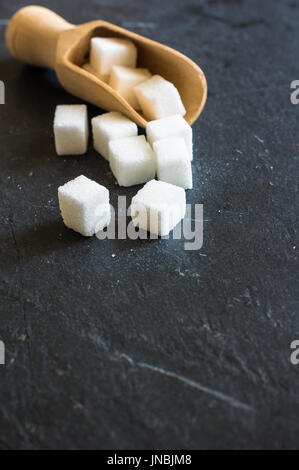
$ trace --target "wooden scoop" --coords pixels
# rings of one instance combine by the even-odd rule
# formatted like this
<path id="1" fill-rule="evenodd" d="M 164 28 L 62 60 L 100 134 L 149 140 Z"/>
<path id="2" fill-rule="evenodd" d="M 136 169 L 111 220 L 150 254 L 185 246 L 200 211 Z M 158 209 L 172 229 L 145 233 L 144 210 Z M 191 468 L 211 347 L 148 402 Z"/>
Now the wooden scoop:
<path id="1" fill-rule="evenodd" d="M 19 10 L 11 19 L 6 30 L 6 43 L 12 55 L 24 62 L 34 65 L 47 67 L 55 69 L 59 81 L 66 90 L 85 101 L 89 102 L 109 111 L 118 111 L 126 115 L 140 126 L 145 127 L 147 122 L 143 115 L 132 108 L 115 90 L 91 73 L 81 67 L 88 60 L 91 37 L 117 37 L 131 39 L 135 44 L 138 51 L 138 67 L 146 67 L 154 74 L 159 74 L 174 84 L 178 89 L 187 112 L 185 116 L 186 121 L 191 124 L 196 120 L 205 105 L 207 94 L 207 83 L 203 72 L 194 62 L 184 55 L 173 49 L 105 21 L 93 21 L 77 26 L 72 25 L 48 9 L 37 6 L 28 6 Z"/>

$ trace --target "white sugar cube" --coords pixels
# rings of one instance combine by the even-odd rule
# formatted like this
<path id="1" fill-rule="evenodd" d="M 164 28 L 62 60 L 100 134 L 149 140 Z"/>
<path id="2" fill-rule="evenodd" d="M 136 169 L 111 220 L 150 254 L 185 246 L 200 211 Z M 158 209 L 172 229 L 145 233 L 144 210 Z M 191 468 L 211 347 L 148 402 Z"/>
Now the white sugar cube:
<path id="1" fill-rule="evenodd" d="M 64 222 L 66 226 L 80 233 L 85 236 L 91 236 L 102 229 L 110 223 L 109 191 L 105 187 L 82 175 L 58 188 L 58 195 L 60 211 Z"/>
<path id="2" fill-rule="evenodd" d="M 116 65 L 112 67 L 109 83 L 109 85 L 119 93 L 134 109 L 139 110 L 140 106 L 133 88 L 137 85 L 150 78 L 151 74 L 148 69 L 144 68 L 131 68 Z"/>
<path id="3" fill-rule="evenodd" d="M 143 113 L 148 120 L 153 120 L 158 119 L 176 114 L 184 115 L 186 114 L 186 110 L 182 102 L 179 92 L 173 84 L 162 77 L 158 75 L 154 75 L 149 79 L 134 87 L 136 95 Z"/>
<path id="4" fill-rule="evenodd" d="M 130 186 L 144 183 L 155 177 L 155 165 L 153 152 L 151 147 L 147 142 L 144 136 L 138 136 L 115 140 L 110 141 L 109 146 L 109 160 L 111 169 L 119 185 L 124 186 Z"/>
<path id="5" fill-rule="evenodd" d="M 191 127 L 182 116 L 178 115 L 174 115 L 161 119 L 152 121 L 147 124 L 146 129 L 146 133 L 148 141 L 153 145 L 154 142 L 163 139 L 173 137 L 180 137 L 184 138 L 186 143 L 191 161 L 193 158 L 192 129 Z"/>
<path id="6" fill-rule="evenodd" d="M 93 68 L 89 62 L 87 62 L 81 67 L 85 70 L 90 73 L 94 75 L 98 78 L 106 83 L 108 82 L 109 78 L 109 74 L 103 75 L 98 74 Z"/>
<path id="7" fill-rule="evenodd" d="M 86 105 L 58 105 L 56 108 L 54 120 L 54 134 L 56 151 L 58 155 L 79 155 L 84 154 L 87 150 L 88 139 L 89 131 L 88 126 L 87 109 Z"/>
<path id="8" fill-rule="evenodd" d="M 137 51 L 136 47 L 132 41 L 126 39 L 101 37 L 94 37 L 91 39 L 90 56 L 90 63 L 93 69 L 100 75 L 109 75 L 113 65 L 121 65 L 129 67 L 136 67 L 137 55 Z"/>
<path id="9" fill-rule="evenodd" d="M 93 141 L 95 150 L 101 154 L 105 158 L 109 161 L 109 147 L 108 145 L 111 140 L 128 137 L 135 136 L 137 135 L 138 131 L 137 125 L 125 116 L 118 112 L 110 112 L 94 117 L 91 121 L 92 125 Z"/>
<path id="10" fill-rule="evenodd" d="M 130 209 L 134 226 L 161 236 L 166 236 L 180 221 L 185 216 L 186 208 L 186 198 L 184 189 L 180 187 L 164 182 L 155 180 L 151 180 L 133 197 Z"/>
<path id="11" fill-rule="evenodd" d="M 183 138 L 168 138 L 170 139 L 165 139 L 154 142 L 153 147 L 156 159 L 157 175 L 158 179 L 186 189 L 192 189 L 192 174 L 191 163 L 185 141 Z"/>

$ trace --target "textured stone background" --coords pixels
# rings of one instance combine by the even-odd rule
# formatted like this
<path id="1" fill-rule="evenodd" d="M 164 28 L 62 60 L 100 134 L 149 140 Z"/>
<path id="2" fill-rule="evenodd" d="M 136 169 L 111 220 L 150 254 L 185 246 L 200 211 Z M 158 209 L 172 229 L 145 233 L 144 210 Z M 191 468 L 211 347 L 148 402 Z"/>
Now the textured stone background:
<path id="1" fill-rule="evenodd" d="M 299 4 L 294 1 L 249 0 L 87 1 L 82 0 L 41 2 L 75 24 L 101 18 L 128 28 L 178 49 L 196 61 L 205 71 L 209 87 L 209 96 L 205 110 L 195 125 L 194 190 L 187 193 L 188 203 L 204 203 L 204 244 L 200 251 L 184 251 L 183 241 L 102 241 L 84 238 L 62 226 L 57 203 L 57 186 L 82 173 L 106 185 L 112 192 L 112 202 L 116 203 L 117 195 L 133 196 L 138 188 L 117 188 L 106 161 L 90 149 L 86 156 L 62 158 L 55 155 L 51 127 L 56 104 L 79 102 L 58 86 L 54 73 L 25 66 L 11 58 L 4 44 L 5 20 L 27 2 L 2 0 L 0 7 L 0 79 L 6 83 L 6 104 L 0 106 L 1 252 L 1 298 L 0 337 L 6 344 L 7 364 L 0 367 L 0 449 L 69 448 L 132 449 L 297 448 L 299 440 L 299 368 L 290 363 L 290 342 L 299 337 L 295 283 L 296 244 L 295 212 L 296 159 L 299 149 L 298 108 L 290 103 L 290 82 L 299 78 Z M 89 116 L 96 115 L 97 109 L 89 105 Z"/>

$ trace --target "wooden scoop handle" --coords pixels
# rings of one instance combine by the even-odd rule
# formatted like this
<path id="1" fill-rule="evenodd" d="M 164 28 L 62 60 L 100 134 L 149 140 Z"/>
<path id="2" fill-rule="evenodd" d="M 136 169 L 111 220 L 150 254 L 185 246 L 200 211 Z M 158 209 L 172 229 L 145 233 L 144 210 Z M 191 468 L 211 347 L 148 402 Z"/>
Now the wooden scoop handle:
<path id="1" fill-rule="evenodd" d="M 75 27 L 66 21 L 61 17 L 50 10 L 46 8 L 37 6 L 27 6 L 15 13 L 8 25 L 6 32 L 6 43 L 9 50 L 13 56 L 24 62 L 34 65 L 52 68 L 55 68 L 56 47 L 58 36 L 62 31 Z"/>

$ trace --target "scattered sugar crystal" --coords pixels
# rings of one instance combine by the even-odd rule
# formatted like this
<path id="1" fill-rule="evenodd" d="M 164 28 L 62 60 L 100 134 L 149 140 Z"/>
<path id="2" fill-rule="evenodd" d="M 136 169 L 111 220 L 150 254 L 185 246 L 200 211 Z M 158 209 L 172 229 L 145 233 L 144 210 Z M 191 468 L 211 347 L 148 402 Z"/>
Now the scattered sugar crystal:
<path id="1" fill-rule="evenodd" d="M 56 151 L 58 155 L 79 155 L 83 154 L 87 151 L 88 137 L 89 133 L 88 124 L 87 109 L 86 105 L 58 105 L 56 108 L 54 120 L 54 134 Z"/>
<path id="2" fill-rule="evenodd" d="M 151 77 L 151 74 L 148 69 L 144 68 L 133 68 L 116 65 L 112 67 L 109 83 L 109 85 L 119 93 L 134 109 L 139 110 L 140 106 L 138 101 L 134 90 L 134 86 L 143 82 Z"/>
<path id="3" fill-rule="evenodd" d="M 66 226 L 80 233 L 85 236 L 91 236 L 102 229 L 110 223 L 109 191 L 105 187 L 86 177 L 81 175 L 58 188 L 58 195 L 60 211 L 64 222 Z"/>
<path id="4" fill-rule="evenodd" d="M 176 226 L 185 215 L 186 209 L 186 198 L 184 189 L 180 187 L 161 181 L 151 180 L 133 197 L 130 209 L 134 226 L 150 232 L 156 235 L 165 236 Z"/>
<path id="5" fill-rule="evenodd" d="M 153 145 L 154 142 L 163 139 L 173 137 L 183 137 L 185 140 L 191 160 L 193 159 L 192 129 L 191 127 L 181 115 L 174 115 L 161 119 L 152 121 L 147 124 L 146 129 L 146 133 L 148 141 Z"/>
<path id="6" fill-rule="evenodd" d="M 137 125 L 132 121 L 125 116 L 118 112 L 109 112 L 95 117 L 91 120 L 94 146 L 95 150 L 101 154 L 105 158 L 109 161 L 109 142 L 113 140 L 128 137 L 137 136 L 138 130 Z"/>
<path id="7" fill-rule="evenodd" d="M 148 143 L 143 135 L 138 136 L 115 140 L 110 141 L 109 146 L 109 160 L 111 169 L 119 185 L 124 186 L 130 186 L 144 183 L 155 177 L 155 168 L 154 155 L 151 147 Z"/>
<path id="8" fill-rule="evenodd" d="M 153 147 L 156 161 L 157 175 L 158 179 L 186 189 L 192 189 L 192 174 L 191 163 L 185 141 L 183 138 L 167 138 L 169 139 L 164 139 L 154 142 Z"/>
<path id="9" fill-rule="evenodd" d="M 90 56 L 90 63 L 93 69 L 100 75 L 110 75 L 111 69 L 113 65 L 121 65 L 129 67 L 136 67 L 137 55 L 137 51 L 136 47 L 132 41 L 126 39 L 116 38 L 94 37 L 91 39 Z"/>
<path id="10" fill-rule="evenodd" d="M 149 120 L 153 120 L 158 119 L 176 114 L 184 115 L 186 114 L 186 110 L 182 102 L 179 92 L 173 84 L 162 77 L 158 75 L 154 75 L 149 79 L 134 87 L 134 89 L 142 111 L 145 117 Z"/>

